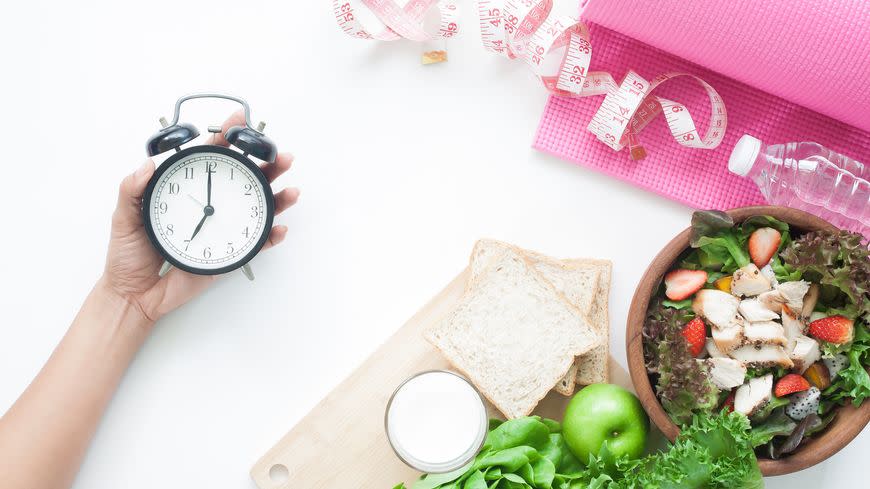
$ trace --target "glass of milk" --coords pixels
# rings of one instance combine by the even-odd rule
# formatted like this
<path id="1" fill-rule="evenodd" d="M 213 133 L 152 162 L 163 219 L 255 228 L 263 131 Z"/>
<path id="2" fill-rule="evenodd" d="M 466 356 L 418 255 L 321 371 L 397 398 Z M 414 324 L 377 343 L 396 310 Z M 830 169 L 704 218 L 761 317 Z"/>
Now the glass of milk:
<path id="1" fill-rule="evenodd" d="M 483 445 L 488 431 L 488 419 L 483 399 L 475 387 L 465 378 L 452 372 L 439 370 L 419 373 L 404 381 L 394 392 L 387 405 L 385 417 L 385 426 L 388 439 L 397 456 L 409 466 L 425 473 L 444 473 L 460 468 L 472 461 Z"/>

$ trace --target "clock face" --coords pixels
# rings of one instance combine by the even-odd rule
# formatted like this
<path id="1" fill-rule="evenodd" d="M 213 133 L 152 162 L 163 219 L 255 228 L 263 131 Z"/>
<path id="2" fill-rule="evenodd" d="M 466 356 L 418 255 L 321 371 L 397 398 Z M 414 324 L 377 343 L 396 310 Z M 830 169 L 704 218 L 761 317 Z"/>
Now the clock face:
<path id="1" fill-rule="evenodd" d="M 175 266 L 194 273 L 209 274 L 223 273 L 239 267 L 247 262 L 261 249 L 271 228 L 274 209 L 273 194 L 261 171 L 246 157 L 232 150 L 215 146 L 199 146 L 186 149 L 175 154 L 162 164 L 150 182 L 143 200 L 143 212 L 149 237 L 164 257 Z"/>

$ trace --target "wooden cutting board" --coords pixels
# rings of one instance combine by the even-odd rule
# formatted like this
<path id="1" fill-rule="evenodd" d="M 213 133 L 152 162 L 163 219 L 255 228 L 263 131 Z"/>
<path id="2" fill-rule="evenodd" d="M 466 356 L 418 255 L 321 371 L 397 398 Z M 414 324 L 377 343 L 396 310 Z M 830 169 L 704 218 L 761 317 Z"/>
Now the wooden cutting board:
<path id="1" fill-rule="evenodd" d="M 424 330 L 447 313 L 462 296 L 469 273 L 468 268 L 462 272 L 326 397 L 251 468 L 251 476 L 260 489 L 312 489 L 391 488 L 400 482 L 411 483 L 419 477 L 419 473 L 403 464 L 394 454 L 387 440 L 384 428 L 384 412 L 389 398 L 396 387 L 405 379 L 418 372 L 435 369 L 450 369 L 449 365 L 421 335 Z M 535 414 L 560 420 L 569 399 L 553 392 L 536 409 Z M 611 382 L 633 390 L 628 373 L 611 359 L 610 364 Z M 500 417 L 492 406 L 488 406 L 491 415 Z M 272 475 L 290 474 L 272 480 Z"/>

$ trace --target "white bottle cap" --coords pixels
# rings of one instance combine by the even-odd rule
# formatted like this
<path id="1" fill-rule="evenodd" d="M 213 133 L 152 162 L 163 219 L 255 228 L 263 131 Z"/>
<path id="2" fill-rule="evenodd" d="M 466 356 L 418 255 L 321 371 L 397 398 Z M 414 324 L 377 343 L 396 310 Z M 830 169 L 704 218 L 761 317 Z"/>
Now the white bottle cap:
<path id="1" fill-rule="evenodd" d="M 736 144 L 729 159 L 728 167 L 731 172 L 741 176 L 746 176 L 751 170 L 760 151 L 762 143 L 759 139 L 749 135 L 743 135 Z"/>

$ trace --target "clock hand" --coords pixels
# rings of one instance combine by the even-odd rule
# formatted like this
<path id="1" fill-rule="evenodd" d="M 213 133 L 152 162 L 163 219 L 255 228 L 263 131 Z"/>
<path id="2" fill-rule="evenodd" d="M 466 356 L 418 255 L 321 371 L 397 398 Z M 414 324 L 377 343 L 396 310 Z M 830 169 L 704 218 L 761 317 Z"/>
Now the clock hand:
<path id="1" fill-rule="evenodd" d="M 203 208 L 207 206 L 206 205 L 202 203 L 197 199 L 190 194 L 188 192 L 187 196 L 194 202 L 198 205 Z"/>
<path id="2" fill-rule="evenodd" d="M 207 182 L 207 206 L 211 206 L 212 184 L 212 173 L 215 171 L 211 170 L 207 165 L 207 171 L 208 175 Z"/>
<path id="3" fill-rule="evenodd" d="M 205 222 L 209 215 L 209 214 L 204 212 L 204 214 L 202 218 L 199 222 L 194 231 L 191 237 L 187 242 L 191 242 L 201 230 Z"/>

